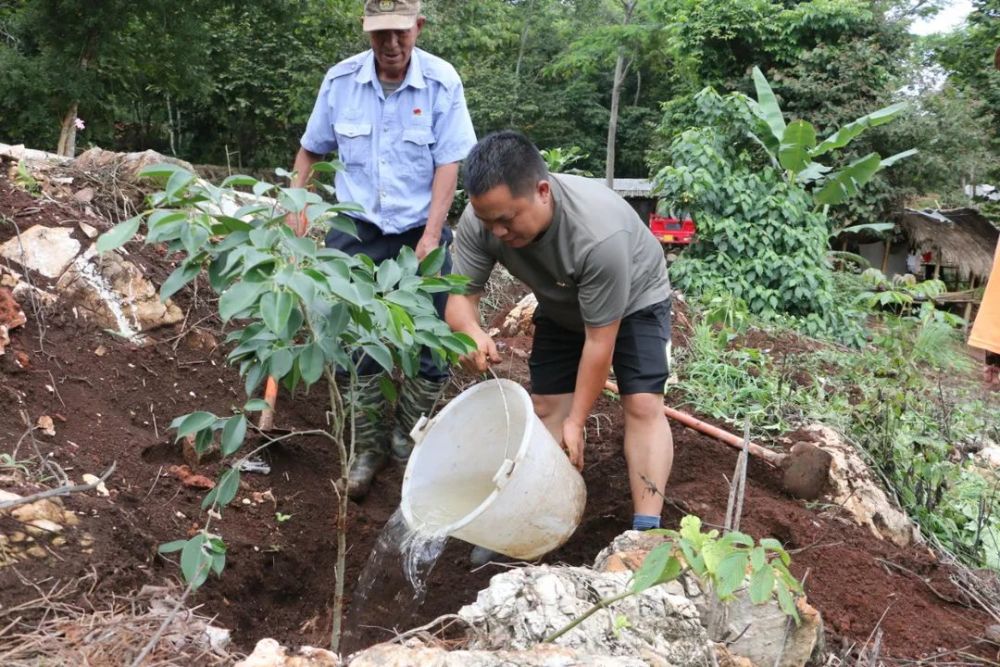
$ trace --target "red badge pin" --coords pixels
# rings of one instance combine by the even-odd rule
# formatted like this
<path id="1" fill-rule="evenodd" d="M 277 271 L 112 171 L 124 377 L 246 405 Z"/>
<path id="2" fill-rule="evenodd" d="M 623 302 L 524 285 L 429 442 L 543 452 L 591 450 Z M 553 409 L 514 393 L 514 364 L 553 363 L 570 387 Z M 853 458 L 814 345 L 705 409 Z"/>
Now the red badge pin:
<path id="1" fill-rule="evenodd" d="M 415 116 L 419 116 L 422 115 L 422 109 L 418 107 L 413 109 L 413 113 Z"/>

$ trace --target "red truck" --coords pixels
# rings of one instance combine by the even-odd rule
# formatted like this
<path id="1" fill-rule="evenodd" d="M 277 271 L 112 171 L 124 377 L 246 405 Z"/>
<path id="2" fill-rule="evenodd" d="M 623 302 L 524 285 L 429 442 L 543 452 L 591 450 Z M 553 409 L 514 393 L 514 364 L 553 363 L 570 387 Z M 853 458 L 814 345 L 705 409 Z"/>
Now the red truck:
<path id="1" fill-rule="evenodd" d="M 686 215 L 679 217 L 660 215 L 654 212 L 650 214 L 649 227 L 654 236 L 664 245 L 687 245 L 691 243 L 696 232 L 695 222 L 690 216 Z"/>

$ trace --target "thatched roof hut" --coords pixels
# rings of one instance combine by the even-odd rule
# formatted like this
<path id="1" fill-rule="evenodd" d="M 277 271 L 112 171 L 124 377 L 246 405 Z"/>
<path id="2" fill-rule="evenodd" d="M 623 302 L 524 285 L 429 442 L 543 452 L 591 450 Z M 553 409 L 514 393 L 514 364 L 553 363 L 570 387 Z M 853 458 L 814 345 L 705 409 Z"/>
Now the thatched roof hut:
<path id="1" fill-rule="evenodd" d="M 989 275 L 992 267 L 995 249 L 1000 238 L 1000 228 L 973 208 L 961 208 L 950 210 L 922 210 L 905 209 L 900 224 L 914 246 L 920 251 L 930 250 L 935 252 L 936 258 L 943 265 L 956 267 L 963 277 L 977 276 L 982 279 Z"/>

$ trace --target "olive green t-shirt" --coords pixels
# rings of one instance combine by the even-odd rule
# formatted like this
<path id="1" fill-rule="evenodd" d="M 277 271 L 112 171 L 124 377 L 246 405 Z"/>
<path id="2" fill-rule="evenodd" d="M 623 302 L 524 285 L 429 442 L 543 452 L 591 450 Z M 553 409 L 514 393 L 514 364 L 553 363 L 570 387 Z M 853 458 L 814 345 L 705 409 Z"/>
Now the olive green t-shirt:
<path id="1" fill-rule="evenodd" d="M 571 330 L 581 331 L 585 326 L 602 327 L 667 298 L 671 292 L 662 247 L 627 202 L 600 182 L 577 176 L 551 174 L 550 179 L 554 203 L 554 215 L 550 227 L 537 239 L 523 248 L 511 248 L 496 238 L 475 215 L 471 205 L 467 206 L 457 226 L 454 248 L 454 273 L 469 276 L 471 293 L 481 293 L 496 261 L 531 288 L 538 299 L 540 313 Z"/>

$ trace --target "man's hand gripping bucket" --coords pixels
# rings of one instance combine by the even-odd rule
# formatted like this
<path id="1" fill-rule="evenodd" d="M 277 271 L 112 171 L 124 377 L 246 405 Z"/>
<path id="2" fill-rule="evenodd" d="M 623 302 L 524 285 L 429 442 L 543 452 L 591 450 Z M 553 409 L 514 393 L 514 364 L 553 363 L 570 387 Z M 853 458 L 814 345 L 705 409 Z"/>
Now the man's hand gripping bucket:
<path id="1" fill-rule="evenodd" d="M 583 480 L 533 410 L 530 396 L 520 385 L 508 380 L 496 379 L 477 384 L 456 397 L 434 419 L 421 418 L 411 433 L 415 446 L 404 476 L 401 506 L 406 520 L 412 529 L 446 534 L 516 559 L 532 560 L 560 546 L 572 535 L 582 516 L 586 495 Z"/>

